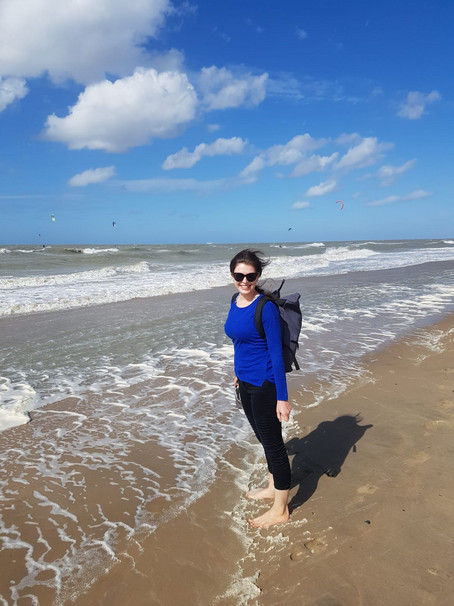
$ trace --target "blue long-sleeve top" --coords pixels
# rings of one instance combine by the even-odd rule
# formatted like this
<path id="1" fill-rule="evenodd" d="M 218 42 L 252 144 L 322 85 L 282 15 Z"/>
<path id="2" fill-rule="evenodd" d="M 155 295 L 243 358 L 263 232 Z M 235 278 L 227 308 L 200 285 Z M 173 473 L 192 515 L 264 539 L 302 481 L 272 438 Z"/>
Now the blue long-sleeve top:
<path id="1" fill-rule="evenodd" d="M 265 380 L 270 381 L 276 385 L 277 399 L 287 401 L 288 397 L 286 378 L 282 351 L 281 328 L 279 311 L 275 304 L 270 301 L 265 302 L 262 312 L 262 323 L 267 340 L 261 338 L 255 325 L 255 310 L 258 302 L 258 298 L 246 307 L 238 307 L 235 301 L 232 302 L 224 328 L 227 335 L 232 339 L 234 346 L 234 366 L 236 376 L 241 380 L 256 386 L 262 386 Z"/>

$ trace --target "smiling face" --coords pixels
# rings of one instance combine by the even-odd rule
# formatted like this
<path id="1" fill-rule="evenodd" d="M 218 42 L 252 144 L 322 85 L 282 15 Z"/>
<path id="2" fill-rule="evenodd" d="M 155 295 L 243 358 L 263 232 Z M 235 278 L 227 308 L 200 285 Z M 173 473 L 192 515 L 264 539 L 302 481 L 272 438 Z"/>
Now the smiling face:
<path id="1" fill-rule="evenodd" d="M 237 289 L 242 296 L 247 300 L 251 300 L 257 294 L 256 285 L 260 277 L 260 275 L 252 265 L 242 263 L 238 263 L 235 267 L 234 271 L 232 274 L 232 278 Z M 255 279 L 248 280 L 247 276 Z M 237 274 L 242 274 L 242 276 L 235 275 Z M 243 278 L 240 280 L 235 278 Z M 253 273 L 253 276 L 249 275 Z"/>

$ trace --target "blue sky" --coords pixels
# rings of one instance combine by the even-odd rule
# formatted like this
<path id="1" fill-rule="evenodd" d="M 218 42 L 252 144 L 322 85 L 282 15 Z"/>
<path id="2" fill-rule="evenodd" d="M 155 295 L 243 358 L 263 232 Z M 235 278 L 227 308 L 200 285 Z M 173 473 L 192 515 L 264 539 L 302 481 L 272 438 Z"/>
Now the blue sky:
<path id="1" fill-rule="evenodd" d="M 453 237 L 453 172 L 454 79 L 452 75 L 454 6 L 453 0 L 384 0 L 372 3 L 365 0 L 280 0 L 187 0 L 0 0 L 0 243 L 162 243 L 312 241 L 358 239 L 440 238 Z"/>

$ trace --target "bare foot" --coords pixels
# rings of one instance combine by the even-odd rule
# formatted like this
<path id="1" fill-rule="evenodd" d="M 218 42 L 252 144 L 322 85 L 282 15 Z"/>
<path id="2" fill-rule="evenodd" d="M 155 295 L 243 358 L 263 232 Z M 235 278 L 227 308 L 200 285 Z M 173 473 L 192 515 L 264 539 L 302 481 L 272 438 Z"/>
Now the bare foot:
<path id="1" fill-rule="evenodd" d="M 246 495 L 246 497 L 253 500 L 270 499 L 274 499 L 275 495 L 275 492 L 274 487 L 269 487 L 255 491 L 249 491 Z"/>
<path id="2" fill-rule="evenodd" d="M 287 522 L 290 518 L 288 508 L 285 509 L 284 513 L 276 511 L 272 508 L 266 512 L 262 515 L 254 519 L 248 519 L 250 525 L 256 528 L 266 528 L 270 526 L 279 524 Z"/>

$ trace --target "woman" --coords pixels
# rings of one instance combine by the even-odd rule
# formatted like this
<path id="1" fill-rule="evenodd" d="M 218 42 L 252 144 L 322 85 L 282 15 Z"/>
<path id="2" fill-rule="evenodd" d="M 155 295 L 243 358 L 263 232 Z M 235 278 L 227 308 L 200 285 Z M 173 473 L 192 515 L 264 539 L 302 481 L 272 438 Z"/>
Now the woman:
<path id="1" fill-rule="evenodd" d="M 235 382 L 239 387 L 243 408 L 257 438 L 264 448 L 268 469 L 268 486 L 264 489 L 247 493 L 250 499 L 273 499 L 273 505 L 266 513 L 248 522 L 255 527 L 265 527 L 285 522 L 289 519 L 288 498 L 290 483 L 290 465 L 282 437 L 281 422 L 288 421 L 291 408 L 288 399 L 286 380 L 282 351 L 280 318 L 277 306 L 271 301 L 266 302 L 263 308 L 262 319 L 266 340 L 261 338 L 256 328 L 254 316 L 258 298 L 264 294 L 256 285 L 265 266 L 270 262 L 261 258 L 262 252 L 245 249 L 240 252 L 231 260 L 230 269 L 233 281 L 239 293 L 232 302 L 225 326 L 225 333 L 233 340 L 234 348 Z"/>

